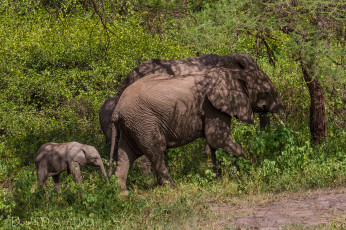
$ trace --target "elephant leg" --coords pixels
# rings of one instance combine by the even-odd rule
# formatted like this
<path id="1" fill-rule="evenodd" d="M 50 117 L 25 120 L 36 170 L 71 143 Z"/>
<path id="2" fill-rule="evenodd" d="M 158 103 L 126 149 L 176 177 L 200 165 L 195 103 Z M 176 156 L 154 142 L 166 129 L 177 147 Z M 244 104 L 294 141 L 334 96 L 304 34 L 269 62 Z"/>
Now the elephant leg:
<path id="1" fill-rule="evenodd" d="M 164 154 L 162 153 L 163 154 L 155 155 L 155 156 L 151 158 L 152 166 L 154 167 L 158 182 L 161 185 L 165 185 L 167 182 L 169 186 L 173 188 L 174 186 L 173 181 L 172 181 L 167 168 L 164 161 Z"/>
<path id="2" fill-rule="evenodd" d="M 259 113 L 260 125 L 260 130 L 263 131 L 264 131 L 266 127 L 270 127 L 270 117 L 265 113 Z"/>
<path id="3" fill-rule="evenodd" d="M 213 149 L 217 149 L 221 148 L 227 153 L 234 153 L 241 157 L 245 157 L 244 156 L 243 152 L 240 147 L 233 139 L 230 133 L 230 127 L 231 117 L 225 114 L 218 112 L 212 111 L 211 113 L 207 113 L 205 119 L 205 136 L 207 144 Z"/>
<path id="4" fill-rule="evenodd" d="M 244 157 L 244 154 L 241 148 L 234 140 L 230 134 L 225 138 L 225 140 L 220 147 L 221 148 L 226 152 L 229 153 L 234 153 L 238 155 L 240 157 Z"/>
<path id="5" fill-rule="evenodd" d="M 39 177 L 38 175 L 38 185 L 40 186 L 44 186 L 45 182 L 48 178 L 49 177 L 45 176 Z"/>
<path id="6" fill-rule="evenodd" d="M 223 139 L 218 139 L 212 135 L 206 135 L 206 140 L 207 138 L 208 143 L 210 143 L 211 148 L 215 149 L 219 149 L 219 148 L 223 149 L 226 153 L 234 153 L 238 155 L 240 157 L 244 157 L 244 154 L 242 150 L 239 145 L 235 142 L 230 134 L 224 136 Z M 214 154 L 212 154 L 212 158 Z"/>
<path id="7" fill-rule="evenodd" d="M 220 163 L 216 158 L 216 149 L 212 148 L 206 143 L 205 147 L 205 151 L 204 152 L 206 157 L 211 156 L 212 161 L 213 165 L 213 172 L 219 177 L 221 176 L 221 172 Z"/>
<path id="8" fill-rule="evenodd" d="M 79 163 L 78 163 L 74 161 L 73 160 L 70 164 L 70 171 L 74 178 L 75 182 L 80 183 L 82 182 L 82 176 L 80 168 Z"/>
<path id="9" fill-rule="evenodd" d="M 55 184 L 54 187 L 55 190 L 59 191 L 60 189 L 60 184 L 59 175 L 54 175 L 56 176 L 52 176 Z"/>
<path id="10" fill-rule="evenodd" d="M 48 178 L 48 175 L 47 170 L 43 170 L 42 168 L 38 167 L 37 172 L 37 178 L 38 184 L 39 186 L 43 186 L 45 182 Z"/>
<path id="11" fill-rule="evenodd" d="M 149 137 L 145 137 L 145 139 L 139 142 L 142 143 L 146 143 L 146 145 L 142 146 L 142 150 L 150 161 L 153 168 L 154 168 L 157 178 L 158 182 L 160 185 L 164 185 L 168 183 L 170 187 L 174 187 L 173 182 L 171 179 L 164 161 L 164 155 L 166 148 L 166 143 L 165 138 L 164 136 L 160 134 L 160 132 L 159 128 L 153 128 L 149 133 L 152 135 Z M 152 141 L 147 141 L 149 140 L 154 140 Z"/>
<path id="12" fill-rule="evenodd" d="M 168 185 L 173 188 L 174 186 L 173 181 L 172 181 L 167 168 L 164 161 L 164 153 L 166 148 L 163 144 L 161 147 L 157 148 L 150 149 L 147 151 L 148 157 L 151 162 L 153 168 L 154 168 L 156 176 L 157 176 L 158 183 L 161 185 L 165 185 L 166 183 L 170 184 Z"/>
<path id="13" fill-rule="evenodd" d="M 220 177 L 222 173 L 221 174 L 221 169 L 220 165 L 221 165 L 219 161 L 217 160 L 216 155 L 216 149 L 212 148 L 208 148 L 210 149 L 210 153 L 213 165 L 213 172 L 219 177 Z"/>
<path id="14" fill-rule="evenodd" d="M 140 170 L 143 174 L 147 176 L 151 175 L 151 164 L 149 159 L 144 155 L 145 156 L 143 156 L 139 159 L 140 161 Z"/>
<path id="15" fill-rule="evenodd" d="M 126 185 L 127 177 L 129 169 L 132 164 L 138 157 L 128 143 L 128 141 L 124 140 L 123 135 L 121 135 L 120 138 L 118 146 L 119 146 L 118 151 L 118 160 L 116 163 L 116 167 L 115 174 L 120 184 L 120 193 L 123 194 L 127 194 L 128 192 Z"/>
<path id="16" fill-rule="evenodd" d="M 222 175 L 221 171 L 220 162 L 216 158 L 215 150 L 220 148 L 224 150 L 227 154 L 235 153 L 240 157 L 244 157 L 244 154 L 239 145 L 235 142 L 230 134 L 229 123 L 226 119 L 215 119 L 206 124 L 206 131 L 205 135 L 208 145 L 210 145 L 212 162 L 213 162 L 213 170 L 216 175 L 220 177 Z M 239 171 L 238 167 L 236 166 L 238 171 Z"/>
<path id="17" fill-rule="evenodd" d="M 208 155 L 209 157 L 212 153 L 212 150 L 208 144 L 206 142 L 205 147 L 204 153 L 206 158 L 208 158 Z"/>

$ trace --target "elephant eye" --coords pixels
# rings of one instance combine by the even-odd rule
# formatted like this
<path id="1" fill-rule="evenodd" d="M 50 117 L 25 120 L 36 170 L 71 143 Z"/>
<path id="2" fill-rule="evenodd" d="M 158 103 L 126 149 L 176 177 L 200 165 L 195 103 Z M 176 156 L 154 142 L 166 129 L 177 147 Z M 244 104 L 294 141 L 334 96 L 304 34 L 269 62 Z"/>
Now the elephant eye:
<path id="1" fill-rule="evenodd" d="M 259 97 L 262 98 L 267 98 L 268 97 L 270 93 L 268 92 L 261 92 L 260 94 L 259 92 Z"/>

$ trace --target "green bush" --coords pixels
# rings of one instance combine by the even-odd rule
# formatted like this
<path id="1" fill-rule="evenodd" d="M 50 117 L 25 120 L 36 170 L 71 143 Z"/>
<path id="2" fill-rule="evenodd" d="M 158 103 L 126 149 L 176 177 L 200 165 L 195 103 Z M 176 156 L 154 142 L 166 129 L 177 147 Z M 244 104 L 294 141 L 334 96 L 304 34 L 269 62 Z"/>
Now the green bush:
<path id="1" fill-rule="evenodd" d="M 319 146 L 311 146 L 309 132 L 309 97 L 299 65 L 292 58 L 291 44 L 296 41 L 279 31 L 272 31 L 268 44 L 276 56 L 275 67 L 269 62 L 267 50 L 255 34 L 258 18 L 254 18 L 246 11 L 257 5 L 249 1 L 175 1 L 168 3 L 164 1 L 107 1 L 103 12 L 102 1 L 95 1 L 104 15 L 103 22 L 89 1 L 16 1 L 0 0 L 0 226 L 5 229 L 18 228 L 39 229 L 64 228 L 69 225 L 75 228 L 130 228 L 143 229 L 148 226 L 173 229 L 192 226 L 200 220 L 196 216 L 208 217 L 204 201 L 211 196 L 234 196 L 240 192 L 245 194 L 344 186 L 346 175 L 344 112 L 343 103 L 344 81 L 328 78 L 328 71 L 343 72 L 342 65 L 330 65 L 329 57 L 320 57 L 319 66 L 327 66 L 319 73 L 326 89 L 328 124 L 328 138 Z M 200 139 L 182 147 L 166 150 L 165 159 L 170 173 L 177 186 L 177 190 L 158 187 L 154 174 L 146 178 L 136 166 L 131 169 L 128 177 L 129 197 L 120 197 L 116 180 L 113 176 L 107 184 L 98 171 L 87 167 L 83 169 L 84 180 L 82 184 L 73 183 L 72 176 L 62 175 L 62 191 L 53 191 L 53 182 L 49 180 L 45 189 L 38 188 L 35 176 L 31 174 L 36 153 L 41 145 L 51 141 L 58 142 L 77 141 L 95 146 L 100 152 L 106 166 L 109 153 L 109 148 L 100 129 L 98 111 L 103 101 L 114 95 L 122 79 L 136 66 L 149 59 L 156 58 L 179 59 L 211 53 L 222 55 L 237 52 L 246 52 L 253 56 L 259 65 L 268 75 L 276 86 L 286 108 L 281 118 L 287 126 L 282 128 L 273 118 L 270 127 L 263 131 L 259 130 L 257 117 L 254 125 L 245 125 L 233 119 L 231 126 L 231 134 L 247 155 L 245 159 L 239 159 L 220 150 L 215 153 L 221 165 L 222 179 L 213 172 L 210 156 L 204 154 L 204 140 Z M 330 58 L 343 54 L 338 47 Z M 165 15 L 154 13 L 159 9 L 164 9 Z"/>

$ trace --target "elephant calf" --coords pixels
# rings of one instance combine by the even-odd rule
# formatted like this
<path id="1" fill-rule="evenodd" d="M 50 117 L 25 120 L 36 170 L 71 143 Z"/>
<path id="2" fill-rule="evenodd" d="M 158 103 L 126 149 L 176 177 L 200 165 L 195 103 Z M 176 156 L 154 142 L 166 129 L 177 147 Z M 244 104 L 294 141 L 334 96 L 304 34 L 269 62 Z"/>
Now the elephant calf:
<path id="1" fill-rule="evenodd" d="M 76 182 L 79 183 L 82 181 L 82 177 L 80 169 L 80 165 L 92 165 L 100 167 L 102 173 L 108 180 L 103 163 L 99 154 L 96 148 L 92 146 L 83 144 L 76 142 L 58 143 L 47 143 L 41 146 L 38 152 L 37 156 L 35 160 L 35 164 L 37 168 L 37 174 L 38 184 L 42 187 L 49 176 L 53 177 L 55 185 L 54 187 L 56 190 L 60 190 L 59 178 L 59 174 L 66 170 L 68 173 L 73 175 Z"/>

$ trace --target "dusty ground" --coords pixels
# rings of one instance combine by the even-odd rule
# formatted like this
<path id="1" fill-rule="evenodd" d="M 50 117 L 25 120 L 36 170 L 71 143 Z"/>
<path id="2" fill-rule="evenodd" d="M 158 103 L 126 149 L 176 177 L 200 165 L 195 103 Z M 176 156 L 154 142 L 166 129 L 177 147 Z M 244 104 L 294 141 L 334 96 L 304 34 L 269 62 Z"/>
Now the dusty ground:
<path id="1" fill-rule="evenodd" d="M 306 228 L 312 227 L 326 227 L 335 224 L 339 229 L 346 228 L 346 188 L 342 188 L 331 190 L 321 190 L 290 194 L 278 195 L 269 195 L 255 198 L 251 198 L 243 203 L 234 200 L 226 203 L 210 204 L 211 210 L 215 212 L 216 220 L 211 227 L 215 229 L 278 229 L 290 226 L 289 229 L 295 229 L 294 226 Z"/>

